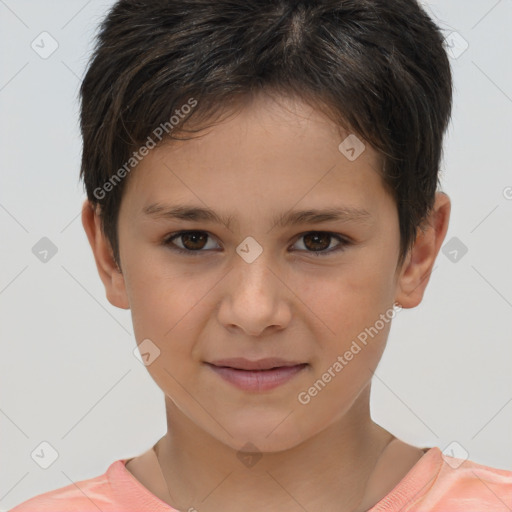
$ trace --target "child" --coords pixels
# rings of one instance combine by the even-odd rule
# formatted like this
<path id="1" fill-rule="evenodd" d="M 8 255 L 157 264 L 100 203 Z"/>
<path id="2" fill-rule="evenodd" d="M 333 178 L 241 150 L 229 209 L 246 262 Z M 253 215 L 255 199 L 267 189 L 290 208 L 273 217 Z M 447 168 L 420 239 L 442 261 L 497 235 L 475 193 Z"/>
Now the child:
<path id="1" fill-rule="evenodd" d="M 81 88 L 82 176 L 88 193 L 81 216 L 109 302 L 130 311 L 142 361 L 165 395 L 168 433 L 143 454 L 111 463 L 105 474 L 36 496 L 14 508 L 12 512 L 167 511 L 418 511 L 512 511 L 512 471 L 487 467 L 463 458 L 444 454 L 439 447 L 413 447 L 372 421 L 369 409 L 371 379 L 385 348 L 392 320 L 403 309 L 419 305 L 449 223 L 450 199 L 437 189 L 443 138 L 450 116 L 452 87 L 450 68 L 440 31 L 415 0 L 119 0 L 102 24 L 96 49 Z"/>

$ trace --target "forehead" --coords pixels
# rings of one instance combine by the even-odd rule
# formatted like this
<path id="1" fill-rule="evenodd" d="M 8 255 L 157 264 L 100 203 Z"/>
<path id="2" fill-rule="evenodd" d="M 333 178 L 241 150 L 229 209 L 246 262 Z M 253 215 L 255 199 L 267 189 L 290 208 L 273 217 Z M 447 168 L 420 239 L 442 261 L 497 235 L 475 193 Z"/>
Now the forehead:
<path id="1" fill-rule="evenodd" d="M 300 202 L 312 201 L 317 203 L 322 201 L 343 202 L 345 207 L 375 202 L 375 192 L 384 192 L 380 174 L 381 157 L 372 147 L 335 123 L 314 106 L 296 99 L 259 95 L 223 115 L 220 122 L 208 123 L 207 128 L 185 141 L 171 141 L 151 150 L 141 161 L 131 175 L 124 194 L 130 197 L 130 204 L 140 210 L 151 204 L 176 200 L 193 199 L 202 206 L 227 204 L 243 206 L 260 202 L 261 206 L 273 204 L 291 207 Z M 354 150 L 351 154 L 346 152 L 351 145 Z M 354 151 L 358 152 L 353 160 Z"/>

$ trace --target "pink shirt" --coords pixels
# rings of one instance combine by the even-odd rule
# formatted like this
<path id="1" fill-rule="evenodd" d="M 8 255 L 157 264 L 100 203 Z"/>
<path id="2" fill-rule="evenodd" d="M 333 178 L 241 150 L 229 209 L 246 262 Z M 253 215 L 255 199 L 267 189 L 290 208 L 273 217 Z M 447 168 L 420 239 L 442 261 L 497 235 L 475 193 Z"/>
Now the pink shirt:
<path id="1" fill-rule="evenodd" d="M 437 446 L 429 449 L 391 491 L 367 512 L 505 512 L 512 511 L 512 471 L 492 468 L 467 460 L 461 463 L 461 459 L 445 455 Z M 10 512 L 174 512 L 175 510 L 157 497 L 141 484 L 125 467 L 126 458 L 114 462 L 109 466 L 105 474 L 38 495 L 14 507 Z"/>

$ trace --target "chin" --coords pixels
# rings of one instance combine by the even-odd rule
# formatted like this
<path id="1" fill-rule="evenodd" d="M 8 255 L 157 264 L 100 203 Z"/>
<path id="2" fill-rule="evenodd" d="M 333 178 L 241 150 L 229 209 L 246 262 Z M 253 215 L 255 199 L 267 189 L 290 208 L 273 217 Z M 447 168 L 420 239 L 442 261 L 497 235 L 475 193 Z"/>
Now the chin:
<path id="1" fill-rule="evenodd" d="M 262 420 L 261 415 L 253 415 L 252 419 L 247 417 L 242 420 L 230 422 L 221 422 L 229 433 L 228 435 L 222 428 L 220 433 L 216 428 L 217 432 L 222 435 L 221 441 L 237 451 L 244 452 L 279 452 L 291 449 L 305 441 L 309 436 L 303 431 L 304 423 L 300 428 L 292 422 L 291 416 L 285 419 L 290 411 L 284 411 L 277 417 L 270 417 Z"/>

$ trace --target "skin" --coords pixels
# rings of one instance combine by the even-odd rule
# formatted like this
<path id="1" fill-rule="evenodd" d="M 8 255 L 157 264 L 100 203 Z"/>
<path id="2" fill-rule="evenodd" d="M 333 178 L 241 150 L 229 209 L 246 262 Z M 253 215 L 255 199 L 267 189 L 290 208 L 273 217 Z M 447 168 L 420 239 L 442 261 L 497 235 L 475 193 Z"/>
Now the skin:
<path id="1" fill-rule="evenodd" d="M 382 328 L 324 388 L 305 405 L 297 401 L 298 393 L 309 389 L 366 328 L 398 302 L 405 310 L 420 304 L 437 255 L 447 231 L 451 204 L 447 195 L 438 192 L 427 230 L 420 232 L 402 267 L 397 268 L 400 241 L 397 208 L 377 173 L 380 157 L 369 144 L 358 158 L 351 162 L 337 148 L 347 134 L 316 109 L 298 100 L 259 95 L 234 114 L 192 140 L 164 145 L 150 151 L 128 178 L 119 214 L 120 270 L 116 265 L 108 242 L 101 231 L 98 213 L 87 200 L 83 205 L 82 219 L 109 302 L 118 307 L 131 310 L 137 344 L 149 338 L 161 353 L 146 369 L 165 394 L 168 432 L 157 444 L 158 459 L 171 493 L 169 497 L 156 460 L 143 455 L 130 460 L 126 467 L 152 492 L 178 510 L 231 511 L 263 509 L 270 511 L 365 511 L 386 495 L 425 453 L 418 448 L 404 443 L 371 420 L 369 406 L 371 379 L 385 348 L 391 321 Z M 238 356 L 255 359 L 272 356 L 309 363 L 294 379 L 268 392 L 241 391 L 214 374 L 203 362 Z M 365 222 L 327 222 L 284 227 L 273 226 L 271 217 L 295 209 L 322 208 L 342 205 L 368 209 L 372 217 Z M 235 216 L 235 225 L 150 218 L 141 209 L 153 202 L 173 204 L 179 201 Z M 202 243 L 176 238 L 175 245 L 204 251 L 195 256 L 174 253 L 163 240 L 179 230 L 198 230 L 209 235 Z M 318 257 L 312 254 L 317 247 L 326 252 L 341 243 L 335 238 L 308 241 L 302 235 L 309 231 L 333 232 L 352 240 L 343 250 Z M 235 250 L 247 236 L 253 237 L 264 251 L 249 264 Z M 246 443 L 252 443 L 262 457 L 249 468 L 236 456 Z"/>

